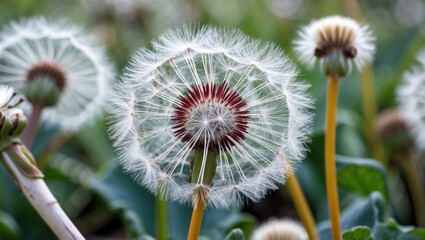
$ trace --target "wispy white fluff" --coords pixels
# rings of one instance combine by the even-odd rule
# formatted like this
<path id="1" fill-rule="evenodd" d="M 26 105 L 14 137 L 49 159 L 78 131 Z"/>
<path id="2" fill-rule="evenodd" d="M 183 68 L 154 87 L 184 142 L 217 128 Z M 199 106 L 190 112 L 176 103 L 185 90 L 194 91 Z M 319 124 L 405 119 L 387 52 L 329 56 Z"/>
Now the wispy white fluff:
<path id="1" fill-rule="evenodd" d="M 400 106 L 400 111 L 407 120 L 412 129 L 411 132 L 416 138 L 416 143 L 420 148 L 425 149 L 425 49 L 418 56 L 418 62 L 420 63 L 415 66 L 409 71 L 404 74 L 402 82 L 397 90 L 397 96 L 398 102 Z"/>
<path id="2" fill-rule="evenodd" d="M 303 27 L 299 30 L 298 35 L 294 42 L 296 52 L 300 60 L 310 67 L 314 64 L 316 58 L 314 54 L 316 49 L 324 44 L 327 44 L 328 39 L 341 40 L 346 40 L 347 44 L 346 46 L 354 47 L 357 52 L 355 57 L 353 60 L 357 67 L 360 69 L 372 61 L 375 51 L 374 41 L 375 39 L 367 24 L 361 24 L 351 18 L 340 16 L 332 16 L 312 21 L 309 25 Z"/>
<path id="3" fill-rule="evenodd" d="M 0 85 L 0 108 L 6 107 L 8 105 L 12 98 L 14 93 L 13 89 L 9 86 L 5 85 Z"/>
<path id="4" fill-rule="evenodd" d="M 271 220 L 263 224 L 259 227 L 255 229 L 252 235 L 251 240 L 265 240 L 269 239 L 290 240 L 309 240 L 308 235 L 306 231 L 302 225 L 294 220 L 286 219 L 279 220 L 275 219 L 276 220 Z"/>
<path id="5" fill-rule="evenodd" d="M 42 117 L 44 121 L 59 126 L 67 131 L 75 131 L 84 123 L 101 113 L 113 74 L 110 62 L 106 58 L 104 50 L 92 36 L 78 27 L 74 26 L 63 20 L 50 20 L 40 17 L 12 23 L 2 31 L 0 38 L 0 84 L 8 84 L 21 93 L 25 88 L 27 72 L 33 65 L 43 61 L 55 63 L 65 72 L 67 83 L 56 106 L 44 109 Z M 29 112 L 31 107 L 30 103 L 25 103 L 21 106 Z"/>
<path id="6" fill-rule="evenodd" d="M 157 194 L 164 195 L 167 199 L 183 202 L 191 202 L 193 194 L 201 190 L 208 193 L 207 199 L 210 205 L 224 207 L 249 200 L 258 201 L 271 189 L 275 189 L 285 181 L 288 165 L 300 160 L 304 157 L 305 149 L 302 144 L 307 140 L 310 129 L 311 115 L 308 110 L 312 105 L 312 101 L 306 92 L 307 84 L 297 80 L 298 73 L 293 64 L 278 47 L 272 44 L 259 42 L 234 29 L 220 29 L 209 26 L 186 26 L 169 30 L 152 42 L 153 50 L 141 49 L 136 53 L 125 70 L 109 105 L 111 114 L 110 134 L 119 155 L 121 164 L 138 182 Z M 175 136 L 172 127 L 176 122 L 172 120 L 173 111 L 180 99 L 191 86 L 209 82 L 219 85 L 227 79 L 231 90 L 236 91 L 244 100 L 250 113 L 247 136 L 228 150 L 219 149 L 216 172 L 211 186 L 189 183 L 190 162 L 193 157 L 193 146 Z"/>

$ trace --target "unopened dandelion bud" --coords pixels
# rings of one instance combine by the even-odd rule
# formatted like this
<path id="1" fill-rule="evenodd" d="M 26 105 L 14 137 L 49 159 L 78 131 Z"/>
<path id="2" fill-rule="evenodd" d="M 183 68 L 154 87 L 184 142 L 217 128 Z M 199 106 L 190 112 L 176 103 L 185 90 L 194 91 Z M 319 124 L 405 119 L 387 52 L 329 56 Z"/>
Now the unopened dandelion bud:
<path id="1" fill-rule="evenodd" d="M 0 124 L 1 128 L 0 132 L 1 132 L 2 137 L 16 137 L 20 135 L 25 128 L 27 123 L 27 120 L 22 110 L 17 108 L 10 108 L 4 110 L 0 112 L 0 117 L 3 117 Z"/>
<path id="2" fill-rule="evenodd" d="M 21 102 L 21 98 L 17 99 L 16 95 L 12 88 L 4 85 L 0 85 L 0 151 L 4 149 L 11 144 L 14 139 L 22 133 L 26 126 L 27 121 L 22 110 L 16 107 Z"/>
<path id="3" fill-rule="evenodd" d="M 373 43 L 374 39 L 367 25 L 362 25 L 355 21 L 349 18 L 340 16 L 332 16 L 316 20 L 301 29 L 298 34 L 298 38 L 294 41 L 295 49 L 299 56 L 300 60 L 309 66 L 313 65 L 316 59 L 321 61 L 324 72 L 328 76 L 333 75 L 339 77 L 343 77 L 350 73 L 353 61 L 359 70 L 372 60 L 375 49 Z"/>
<path id="4" fill-rule="evenodd" d="M 37 166 L 36 162 L 34 158 L 28 149 L 23 144 L 18 141 L 14 141 L 7 149 L 5 149 L 6 152 L 12 160 L 18 167 L 21 172 L 25 175 L 30 178 L 43 178 L 44 176 Z"/>
<path id="5" fill-rule="evenodd" d="M 252 235 L 251 240 L 308 240 L 308 236 L 306 231 L 303 226 L 299 223 L 295 221 L 287 219 L 281 220 L 272 220 L 266 223 L 255 229 Z"/>

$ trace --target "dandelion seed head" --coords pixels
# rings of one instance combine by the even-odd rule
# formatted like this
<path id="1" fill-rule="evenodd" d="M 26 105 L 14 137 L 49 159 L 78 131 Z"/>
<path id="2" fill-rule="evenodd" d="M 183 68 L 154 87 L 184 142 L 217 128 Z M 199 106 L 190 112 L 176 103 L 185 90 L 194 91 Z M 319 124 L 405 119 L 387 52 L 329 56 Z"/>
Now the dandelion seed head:
<path id="1" fill-rule="evenodd" d="M 61 127 L 64 131 L 75 131 L 82 125 L 101 113 L 107 95 L 109 83 L 113 76 L 111 64 L 107 59 L 103 50 L 92 36 L 83 30 L 61 19 L 52 21 L 39 17 L 12 23 L 2 31 L 0 38 L 0 84 L 6 84 L 12 86 L 18 93 L 24 93 L 29 83 L 41 78 L 54 82 L 60 91 L 59 100 L 52 106 L 46 107 L 43 111 L 42 120 L 47 123 Z M 21 105 L 25 112 L 30 112 L 32 107 L 28 101 Z"/>
<path id="2" fill-rule="evenodd" d="M 289 219 L 284 219 L 282 220 L 271 220 L 265 223 L 256 229 L 255 229 L 251 238 L 253 240 L 305 240 L 309 239 L 306 231 L 303 226 L 299 223 Z"/>
<path id="3" fill-rule="evenodd" d="M 305 153 L 303 143 L 310 131 L 311 116 L 309 112 L 313 102 L 305 91 L 306 84 L 297 80 L 297 71 L 279 48 L 271 44 L 262 44 L 233 29 L 220 29 L 209 26 L 186 26 L 169 30 L 152 43 L 153 50 L 142 49 L 135 53 L 129 65 L 125 70 L 110 103 L 110 134 L 123 166 L 134 178 L 151 191 L 170 200 L 191 203 L 194 197 L 216 207 L 223 207 L 244 202 L 248 200 L 257 201 L 263 197 L 268 190 L 277 188 L 279 184 L 284 182 L 287 171 L 287 162 L 281 160 L 286 157 L 290 163 L 301 160 Z M 213 151 L 216 155 L 215 172 L 211 185 L 195 180 L 191 183 L 191 165 L 195 150 Z M 139 136 L 141 140 L 136 142 L 134 136 Z M 201 159 L 202 163 L 207 163 L 208 159 Z"/>
<path id="4" fill-rule="evenodd" d="M 400 113 L 404 119 L 406 119 L 412 134 L 415 138 L 416 145 L 422 149 L 425 149 L 425 94 L 425 50 L 422 50 L 419 54 L 417 60 L 419 62 L 403 75 L 402 83 L 400 85 L 397 89 L 397 101 L 398 99 Z"/>
<path id="5" fill-rule="evenodd" d="M 302 27 L 298 33 L 298 37 L 294 42 L 295 48 L 300 60 L 310 67 L 313 65 L 316 59 L 320 59 L 322 60 L 332 52 L 340 52 L 345 58 L 354 62 L 359 70 L 372 60 L 375 52 L 374 37 L 366 24 L 363 25 L 354 20 L 347 17 L 337 16 L 332 16 L 312 21 L 309 25 Z"/>

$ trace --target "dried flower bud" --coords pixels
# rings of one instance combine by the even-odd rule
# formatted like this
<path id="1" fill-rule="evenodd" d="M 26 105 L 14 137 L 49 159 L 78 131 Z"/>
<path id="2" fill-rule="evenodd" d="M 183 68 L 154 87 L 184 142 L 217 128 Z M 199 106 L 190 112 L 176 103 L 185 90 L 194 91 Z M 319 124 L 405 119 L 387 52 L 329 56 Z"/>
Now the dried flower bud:
<path id="1" fill-rule="evenodd" d="M 0 151 L 10 145 L 14 138 L 20 135 L 25 128 L 27 121 L 21 109 L 16 107 L 21 101 L 21 99 L 16 100 L 16 95 L 13 91 L 13 89 L 7 86 L 0 85 Z"/>
<path id="2" fill-rule="evenodd" d="M 409 125 L 404 117 L 398 109 L 394 108 L 383 112 L 378 115 L 375 126 L 375 132 L 378 139 L 382 141 L 386 146 L 392 149 L 404 149 L 409 148 L 412 144 L 412 138 L 409 132 L 410 130 Z"/>

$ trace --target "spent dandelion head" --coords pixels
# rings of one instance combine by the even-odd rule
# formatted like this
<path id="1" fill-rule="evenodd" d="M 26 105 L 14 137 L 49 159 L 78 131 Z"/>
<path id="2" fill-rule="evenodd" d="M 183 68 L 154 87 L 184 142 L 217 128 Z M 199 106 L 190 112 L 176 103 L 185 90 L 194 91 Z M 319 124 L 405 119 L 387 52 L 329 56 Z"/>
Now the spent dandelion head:
<path id="1" fill-rule="evenodd" d="M 153 50 L 141 49 L 134 56 L 125 71 L 110 105 L 111 117 L 110 133 L 124 169 L 131 173 L 135 179 L 152 191 L 171 200 L 190 202 L 192 197 L 202 199 L 218 207 L 224 207 L 246 199 L 257 200 L 264 196 L 268 190 L 276 188 L 278 183 L 282 183 L 289 164 L 302 158 L 304 154 L 303 142 L 307 139 L 311 117 L 307 109 L 311 107 L 310 97 L 304 92 L 308 86 L 301 82 L 296 81 L 297 71 L 280 49 L 271 44 L 263 44 L 248 37 L 239 31 L 230 29 L 220 29 L 209 27 L 182 27 L 169 30 L 153 42 Z"/>
<path id="2" fill-rule="evenodd" d="M 32 105 L 39 104 L 45 107 L 42 118 L 47 122 L 58 125 L 64 130 L 73 131 L 100 112 L 106 96 L 109 81 L 112 77 L 111 65 L 106 58 L 103 49 L 99 47 L 97 43 L 92 36 L 81 29 L 71 25 L 64 20 L 50 21 L 40 17 L 12 23 L 2 31 L 0 42 L 0 83 L 10 85 L 25 96 L 29 100 L 21 106 L 27 111 L 31 109 Z"/>
<path id="3" fill-rule="evenodd" d="M 413 142 L 411 136 L 410 131 L 410 127 L 406 119 L 402 113 L 398 108 L 394 108 L 385 111 L 379 114 L 375 122 L 375 133 L 379 140 L 384 143 L 384 145 L 393 150 L 397 150 L 401 151 L 410 149 Z"/>
<path id="4" fill-rule="evenodd" d="M 312 21 L 309 25 L 302 27 L 298 33 L 298 37 L 294 42 L 295 48 L 300 60 L 309 66 L 313 65 L 316 59 L 320 60 L 324 71 L 326 75 L 336 75 L 343 77 L 351 72 L 352 62 L 360 69 L 372 60 L 375 51 L 374 38 L 368 26 L 364 24 L 362 25 L 356 21 L 347 17 L 337 16 L 332 16 Z"/>
<path id="5" fill-rule="evenodd" d="M 425 150 L 425 119 L 424 115 L 425 109 L 425 62 L 425 50 L 419 53 L 417 60 L 418 60 L 418 64 L 404 74 L 402 82 L 397 90 L 397 97 L 399 105 L 400 112 L 403 118 L 405 118 L 410 127 L 410 131 L 415 138 L 416 145 Z"/>
<path id="6" fill-rule="evenodd" d="M 261 225 L 261 226 L 254 230 L 251 240 L 305 240 L 309 239 L 306 231 L 303 226 L 299 223 L 295 221 L 288 219 L 284 219 L 282 220 L 271 220 Z"/>

